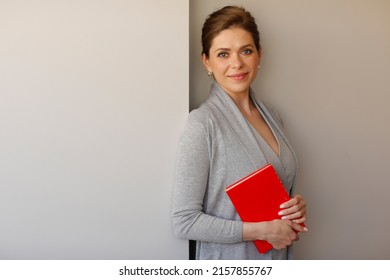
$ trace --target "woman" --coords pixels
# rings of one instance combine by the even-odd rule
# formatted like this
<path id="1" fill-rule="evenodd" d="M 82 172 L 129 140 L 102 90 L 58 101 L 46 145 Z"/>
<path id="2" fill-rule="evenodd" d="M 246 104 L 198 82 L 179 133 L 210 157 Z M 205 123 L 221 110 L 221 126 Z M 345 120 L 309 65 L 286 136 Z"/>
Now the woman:
<path id="1" fill-rule="evenodd" d="M 268 222 L 246 223 L 241 221 L 225 191 L 226 187 L 269 163 L 273 165 L 289 194 L 293 195 L 297 169 L 295 155 L 282 130 L 281 119 L 269 108 L 255 99 L 250 86 L 256 77 L 261 59 L 260 36 L 254 18 L 242 8 L 229 6 L 213 13 L 206 19 L 202 31 L 202 59 L 209 76 L 214 78 L 209 97 L 200 108 L 192 111 L 188 118 L 179 143 L 172 203 L 172 220 L 175 234 L 182 238 L 196 240 L 196 259 L 291 259 L 291 244 L 298 239 L 300 233 L 308 230 L 299 224 L 306 220 L 306 204 L 301 195 L 294 195 L 292 199 L 282 205 L 280 214 L 282 219 Z M 264 254 L 259 254 L 252 241 L 265 240 L 273 245 L 273 249 Z"/>

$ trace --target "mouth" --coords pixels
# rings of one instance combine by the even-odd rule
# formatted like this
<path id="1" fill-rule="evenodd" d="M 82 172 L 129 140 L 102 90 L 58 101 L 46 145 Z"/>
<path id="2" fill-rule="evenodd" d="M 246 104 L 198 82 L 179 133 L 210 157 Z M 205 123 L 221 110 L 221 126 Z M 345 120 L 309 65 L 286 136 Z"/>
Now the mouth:
<path id="1" fill-rule="evenodd" d="M 230 78 L 237 81 L 240 81 L 246 78 L 248 74 L 247 72 L 245 73 L 240 73 L 229 75 L 227 76 Z"/>

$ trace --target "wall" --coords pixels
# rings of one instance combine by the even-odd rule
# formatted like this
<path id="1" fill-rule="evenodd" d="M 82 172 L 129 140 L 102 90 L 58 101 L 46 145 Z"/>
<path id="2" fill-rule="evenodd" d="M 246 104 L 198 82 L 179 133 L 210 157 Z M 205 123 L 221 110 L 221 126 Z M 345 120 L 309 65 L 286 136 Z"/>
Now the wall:
<path id="1" fill-rule="evenodd" d="M 188 111 L 188 1 L 176 0 L 159 1 L 155 0 L 132 1 L 84 0 L 57 1 L 39 0 L 35 1 L 0 1 L 0 226 L 0 259 L 182 259 L 188 256 L 187 242 L 174 238 L 169 222 L 170 197 L 177 140 Z"/>
<path id="2" fill-rule="evenodd" d="M 250 10 L 257 19 L 261 32 L 264 53 L 259 76 L 253 86 L 258 97 L 272 103 L 282 115 L 290 139 L 299 157 L 300 165 L 297 192 L 303 194 L 308 203 L 308 231 L 295 246 L 296 258 L 301 259 L 390 259 L 390 242 L 388 235 L 390 224 L 387 205 L 390 194 L 388 175 L 390 152 L 390 127 L 388 123 L 390 116 L 390 16 L 390 2 L 385 0 L 362 1 L 354 0 L 320 1 L 298 0 L 293 1 L 285 0 L 276 1 L 266 0 L 216 1 L 194 0 L 190 2 L 190 66 L 190 108 L 196 108 L 207 96 L 210 81 L 201 63 L 200 31 L 205 17 L 215 10 L 229 4 L 242 5 Z"/>

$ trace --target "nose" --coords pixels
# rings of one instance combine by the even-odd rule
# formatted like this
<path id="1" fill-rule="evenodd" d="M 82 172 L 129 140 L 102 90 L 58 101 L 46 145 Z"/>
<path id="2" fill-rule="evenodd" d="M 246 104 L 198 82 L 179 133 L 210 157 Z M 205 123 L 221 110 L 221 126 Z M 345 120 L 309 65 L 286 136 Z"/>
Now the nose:
<path id="1" fill-rule="evenodd" d="M 235 69 L 238 69 L 242 67 L 243 63 L 242 59 L 239 54 L 235 54 L 231 56 L 231 59 L 230 66 Z"/>

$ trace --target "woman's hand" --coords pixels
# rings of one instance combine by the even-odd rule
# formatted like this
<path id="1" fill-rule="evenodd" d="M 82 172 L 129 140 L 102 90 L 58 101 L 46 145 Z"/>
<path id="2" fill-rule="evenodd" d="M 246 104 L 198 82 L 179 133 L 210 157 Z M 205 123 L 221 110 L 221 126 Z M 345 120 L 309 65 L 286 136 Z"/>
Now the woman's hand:
<path id="1" fill-rule="evenodd" d="M 299 240 L 299 232 L 305 231 L 301 225 L 293 222 L 289 220 L 284 220 L 277 219 L 267 222 L 243 223 L 243 240 L 245 241 L 264 240 L 268 242 L 276 249 L 283 249 L 290 245 L 295 241 Z"/>
<path id="2" fill-rule="evenodd" d="M 283 249 L 290 245 L 295 241 L 299 239 L 299 234 L 297 233 L 299 230 L 299 225 L 288 220 L 281 220 L 277 219 L 267 223 L 267 227 L 266 234 L 264 240 L 265 240 L 272 245 L 274 249 L 279 249 L 277 250 Z"/>
<path id="3" fill-rule="evenodd" d="M 292 222 L 300 224 L 300 223 L 304 223 L 306 220 L 306 203 L 301 195 L 297 194 L 292 198 L 283 204 L 281 204 L 280 208 L 282 209 L 278 214 L 280 215 L 282 220 L 291 220 Z M 306 227 L 303 231 L 307 231 Z"/>
<path id="4" fill-rule="evenodd" d="M 289 200 L 281 205 L 281 211 L 278 212 L 281 218 L 268 222 L 248 223 L 244 223 L 243 228 L 243 241 L 264 240 L 268 242 L 276 249 L 283 249 L 292 244 L 292 242 L 299 240 L 299 233 L 308 231 L 308 229 L 300 224 L 306 222 L 306 203 L 301 195 L 298 194 Z"/>

